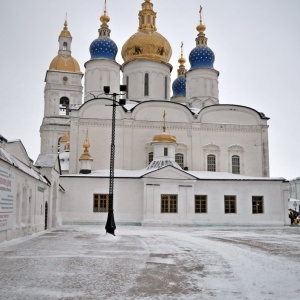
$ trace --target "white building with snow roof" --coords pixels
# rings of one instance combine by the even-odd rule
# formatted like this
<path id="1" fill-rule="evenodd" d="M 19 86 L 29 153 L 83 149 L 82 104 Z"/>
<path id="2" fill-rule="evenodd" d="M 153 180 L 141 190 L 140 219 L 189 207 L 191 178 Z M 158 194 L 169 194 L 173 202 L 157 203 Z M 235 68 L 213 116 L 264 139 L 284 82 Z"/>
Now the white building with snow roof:
<path id="1" fill-rule="evenodd" d="M 119 93 L 120 80 L 127 86 L 126 105 L 116 107 L 116 125 L 115 178 L 115 206 L 116 220 L 124 223 L 155 224 L 265 224 L 280 225 L 285 224 L 287 207 L 286 181 L 282 178 L 270 178 L 269 164 L 268 119 L 265 114 L 252 108 L 234 104 L 222 104 L 219 99 L 218 84 L 219 73 L 214 67 L 215 54 L 208 46 L 201 11 L 200 22 L 197 27 L 196 46 L 189 54 L 190 69 L 186 70 L 183 52 L 179 59 L 178 78 L 171 84 L 172 67 L 169 62 L 173 50 L 167 39 L 158 33 L 156 26 L 156 13 L 150 0 L 144 0 L 138 15 L 138 30 L 124 44 L 121 51 L 124 62 L 120 65 L 115 59 L 118 48 L 111 38 L 111 31 L 108 26 L 109 18 L 105 9 L 100 21 L 99 36 L 90 45 L 91 59 L 85 63 L 85 73 L 82 73 L 77 62 L 71 55 L 72 38 L 66 21 L 60 35 L 58 55 L 53 59 L 46 74 L 44 118 L 40 129 L 41 141 L 41 156 L 59 153 L 63 172 L 60 182 L 65 191 L 59 200 L 58 220 L 59 224 L 104 222 L 107 214 L 108 184 L 112 121 L 112 99 L 104 94 L 104 86 L 110 86 L 111 93 Z M 158 141 L 155 137 L 167 135 L 166 128 L 169 136 Z M 81 81 L 84 74 L 84 87 Z"/>
<path id="2" fill-rule="evenodd" d="M 47 174 L 45 173 L 46 169 L 41 170 L 36 166 L 33 165 L 33 161 L 29 158 L 25 148 L 20 140 L 9 141 L 0 134 L 0 242 L 22 236 L 34 233 L 55 226 L 56 216 L 57 214 L 55 210 L 59 191 L 59 178 L 60 172 L 58 154 L 51 154 L 52 158 L 50 167 L 48 159 L 48 167 L 52 170 Z"/>

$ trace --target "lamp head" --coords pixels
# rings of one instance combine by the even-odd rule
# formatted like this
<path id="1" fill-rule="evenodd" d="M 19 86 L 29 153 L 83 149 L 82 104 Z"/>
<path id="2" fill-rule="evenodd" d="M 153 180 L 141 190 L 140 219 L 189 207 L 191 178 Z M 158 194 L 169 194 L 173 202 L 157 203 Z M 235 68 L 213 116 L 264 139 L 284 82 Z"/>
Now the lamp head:
<path id="1" fill-rule="evenodd" d="M 110 92 L 110 86 L 105 86 L 103 87 L 104 91 L 105 94 L 109 94 Z"/>
<path id="2" fill-rule="evenodd" d="M 123 106 L 126 105 L 126 99 L 119 99 L 119 105 Z"/>
<path id="3" fill-rule="evenodd" d="M 127 86 L 125 85 L 120 85 L 120 91 L 122 92 L 126 92 L 127 90 Z"/>

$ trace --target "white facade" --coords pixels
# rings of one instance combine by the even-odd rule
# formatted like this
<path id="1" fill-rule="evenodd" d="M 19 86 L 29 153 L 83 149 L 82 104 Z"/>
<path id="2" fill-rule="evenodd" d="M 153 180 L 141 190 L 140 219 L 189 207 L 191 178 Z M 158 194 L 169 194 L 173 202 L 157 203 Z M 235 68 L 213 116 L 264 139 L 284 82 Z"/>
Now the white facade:
<path id="1" fill-rule="evenodd" d="M 217 104 L 219 104 L 219 97 L 218 80 L 219 72 L 215 70 L 209 69 L 198 69 L 187 72 L 186 77 L 187 78 L 186 95 L 187 102 L 193 107 L 196 107 L 200 109 L 206 106 Z"/>
<path id="2" fill-rule="evenodd" d="M 116 183 L 115 188 L 115 209 L 118 222 L 134 224 L 176 224 L 211 225 L 215 224 L 282 225 L 286 223 L 287 197 L 287 183 L 283 178 L 271 179 L 269 167 L 268 117 L 252 108 L 233 104 L 223 104 L 219 96 L 218 80 L 219 73 L 214 67 L 214 53 L 208 48 L 201 16 L 197 30 L 196 47 L 189 53 L 191 68 L 186 72 L 183 56 L 179 59 L 178 82 L 172 88 L 175 96 L 171 97 L 171 76 L 172 66 L 168 63 L 173 51 L 167 40 L 157 32 L 155 22 L 156 14 L 153 10 L 153 4 L 148 0 L 142 2 L 142 9 L 139 13 L 139 29 L 127 40 L 122 49 L 123 65 L 116 62 L 117 47 L 110 37 L 109 20 L 105 10 L 100 19 L 99 37 L 92 42 L 90 48 L 91 59 L 85 64 L 84 99 L 82 99 L 81 72 L 71 65 L 65 70 L 65 65 L 51 64 L 46 76 L 44 119 L 41 128 L 41 154 L 59 154 L 64 170 L 59 182 L 65 190 L 60 199 L 57 211 L 59 224 L 104 222 L 108 214 L 95 211 L 95 203 L 104 203 L 108 192 L 108 170 L 110 166 L 110 152 L 112 129 L 112 96 L 103 94 L 103 87 L 108 85 L 118 101 L 120 81 L 127 86 L 126 105 L 116 107 L 115 152 Z M 163 213 L 162 195 L 176 195 L 177 212 Z M 163 127 L 177 140 L 172 144 L 155 144 L 152 138 L 160 133 Z M 196 195 L 205 196 L 207 201 L 206 213 L 196 213 Z M 235 198 L 235 213 L 224 213 L 224 201 L 227 196 Z M 65 114 L 59 114 L 60 99 L 68 99 Z M 63 140 L 67 133 L 70 146 L 66 155 Z M 253 203 L 265 206 L 258 213 L 254 212 Z M 168 157 L 177 164 L 168 167 L 164 161 Z M 66 25 L 58 41 L 69 35 Z M 66 71 L 73 79 L 64 82 Z M 163 163 L 149 165 L 153 159 Z M 89 149 L 85 147 L 87 132 Z M 66 158 L 70 159 L 66 167 Z"/>
<path id="3" fill-rule="evenodd" d="M 138 61 L 133 61 L 127 64 L 123 67 L 123 84 L 127 86 L 127 98 L 131 100 L 143 101 L 156 100 L 170 100 L 170 81 L 171 83 L 170 74 L 170 65 L 165 64 L 158 62 L 145 61 L 141 60 L 136 60 Z"/>
<path id="4" fill-rule="evenodd" d="M 84 96 L 85 101 L 92 99 L 104 93 L 103 88 L 105 86 L 110 86 L 112 91 L 118 91 L 120 82 L 120 65 L 113 61 L 105 60 L 91 60 L 85 63 L 85 69 L 86 67 L 85 76 L 85 98 Z"/>
<path id="5" fill-rule="evenodd" d="M 60 173 L 58 156 L 56 154 L 56 165 L 54 164 L 48 174 L 42 174 L 33 164 L 29 158 L 23 145 L 19 140 L 9 142 L 3 138 L 0 142 L 0 242 L 34 233 L 57 225 L 57 212 L 59 193 L 59 177 Z"/>
<path id="6" fill-rule="evenodd" d="M 215 225 L 269 225 L 278 226 L 288 224 L 288 204 L 286 200 L 288 196 L 287 189 L 288 183 L 281 179 L 254 178 L 238 175 L 229 176 L 225 173 L 199 172 L 185 172 L 171 166 L 167 166 L 157 170 L 124 171 L 116 170 L 114 201 L 114 213 L 117 224 L 160 225 L 168 225 L 172 224 L 200 226 Z M 106 222 L 107 212 L 93 212 L 93 195 L 98 194 L 108 194 L 109 176 L 108 171 L 102 172 L 93 172 L 89 175 L 63 175 L 60 182 L 67 192 L 63 195 L 59 212 L 60 224 L 101 224 Z M 161 213 L 161 195 L 170 195 L 177 195 L 177 213 Z M 195 195 L 205 195 L 207 200 L 207 210 L 203 213 L 195 213 Z M 227 194 L 236 197 L 236 209 L 234 213 L 225 213 L 224 198 Z M 263 213 L 253 213 L 252 196 L 260 196 L 263 200 Z"/>

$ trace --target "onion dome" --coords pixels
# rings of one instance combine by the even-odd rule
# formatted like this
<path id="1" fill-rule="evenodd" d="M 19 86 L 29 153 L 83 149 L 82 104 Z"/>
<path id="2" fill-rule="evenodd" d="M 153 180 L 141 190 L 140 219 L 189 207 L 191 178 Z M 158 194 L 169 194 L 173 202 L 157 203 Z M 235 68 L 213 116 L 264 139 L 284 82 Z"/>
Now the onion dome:
<path id="1" fill-rule="evenodd" d="M 177 143 L 176 141 L 176 137 L 166 132 L 163 132 L 159 134 L 154 136 L 153 138 L 153 142 L 166 143 Z"/>
<path id="2" fill-rule="evenodd" d="M 68 71 L 71 72 L 81 73 L 79 64 L 78 63 L 71 55 L 57 55 L 52 61 L 49 67 L 49 70 Z"/>
<path id="3" fill-rule="evenodd" d="M 72 38 L 72 37 L 68 29 L 68 25 L 66 20 L 64 23 L 64 27 L 59 37 L 60 49 L 59 47 L 58 55 L 54 58 L 50 64 L 49 69 L 49 70 L 53 70 L 71 72 L 81 73 L 79 64 L 78 63 L 71 55 L 70 46 Z"/>
<path id="4" fill-rule="evenodd" d="M 64 136 L 63 135 L 60 139 L 60 142 L 65 142 L 65 143 L 69 141 L 69 137 L 67 133 L 65 133 Z"/>
<path id="5" fill-rule="evenodd" d="M 152 142 L 161 143 L 172 143 L 176 144 L 176 137 L 172 135 L 171 134 L 166 132 L 166 115 L 164 111 L 163 119 L 164 117 L 164 121 L 163 132 L 159 134 L 154 136 Z"/>
<path id="6" fill-rule="evenodd" d="M 180 65 L 179 64 L 179 69 L 177 70 L 178 76 L 174 81 L 172 85 L 173 95 L 174 96 L 181 96 L 185 97 L 186 95 L 186 76 L 185 78 L 186 72 L 185 65 L 184 65 L 186 61 L 184 57 L 183 56 L 183 43 L 181 43 L 181 56 L 178 61 Z"/>
<path id="7" fill-rule="evenodd" d="M 142 3 L 142 9 L 139 13 L 139 24 L 138 31 L 129 38 L 125 43 L 122 48 L 122 57 L 124 61 L 124 64 L 134 60 L 147 60 L 168 63 L 170 59 L 172 54 L 172 50 L 170 45 L 166 38 L 159 34 L 155 25 L 156 14 L 153 10 L 153 5 L 150 1 L 152 0 L 144 0 L 144 3 Z"/>
<path id="8" fill-rule="evenodd" d="M 214 65 L 215 56 L 213 52 L 207 45 L 207 39 L 204 32 L 206 30 L 206 26 L 202 23 L 202 8 L 200 5 L 200 23 L 196 28 L 199 33 L 196 39 L 196 46 L 191 52 L 189 56 L 189 60 L 191 65 L 191 69 L 190 70 L 201 68 L 207 68 L 214 69 L 213 63 Z"/>
<path id="9" fill-rule="evenodd" d="M 110 20 L 109 16 L 106 13 L 106 8 L 105 6 L 104 13 L 100 18 L 101 24 L 101 25 L 99 29 L 98 28 L 99 36 L 99 37 L 92 42 L 89 49 L 92 61 L 94 59 L 103 59 L 112 60 L 114 61 L 118 50 L 117 46 L 114 41 L 113 42 L 110 38 L 110 33 L 111 31 L 108 26 L 108 23 Z"/>

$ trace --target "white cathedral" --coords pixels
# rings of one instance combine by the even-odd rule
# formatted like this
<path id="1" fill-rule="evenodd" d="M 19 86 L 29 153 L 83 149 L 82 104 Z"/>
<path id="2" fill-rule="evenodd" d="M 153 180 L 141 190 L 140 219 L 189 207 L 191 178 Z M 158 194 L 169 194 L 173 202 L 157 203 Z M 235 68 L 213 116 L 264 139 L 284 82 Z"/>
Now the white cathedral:
<path id="1" fill-rule="evenodd" d="M 287 216 L 288 183 L 284 178 L 269 178 L 268 116 L 252 108 L 234 104 L 223 104 L 219 102 L 218 83 L 219 73 L 214 67 L 215 54 L 208 46 L 200 8 L 200 21 L 197 27 L 195 48 L 190 51 L 189 58 L 190 68 L 186 68 L 182 51 L 179 60 L 178 77 L 171 83 L 172 67 L 169 62 L 172 54 L 172 49 L 167 39 L 158 33 L 156 26 L 156 13 L 150 0 L 144 0 L 138 15 L 138 30 L 123 44 L 121 52 L 124 62 L 120 65 L 115 59 L 118 49 L 112 38 L 108 23 L 110 19 L 105 10 L 100 19 L 99 37 L 90 44 L 90 60 L 85 63 L 85 71 L 83 75 L 78 63 L 71 55 L 72 38 L 66 21 L 60 34 L 58 55 L 53 59 L 46 73 L 44 97 L 44 116 L 40 130 L 41 150 L 35 165 L 41 171 L 53 167 L 59 174 L 49 188 L 47 227 L 69 224 L 103 224 L 107 219 L 111 140 L 112 134 L 112 97 L 104 93 L 104 86 L 109 86 L 119 101 L 120 83 L 126 86 L 126 104 L 117 106 L 115 129 L 115 170 L 114 211 L 116 224 L 159 225 L 282 225 L 288 223 Z"/>

